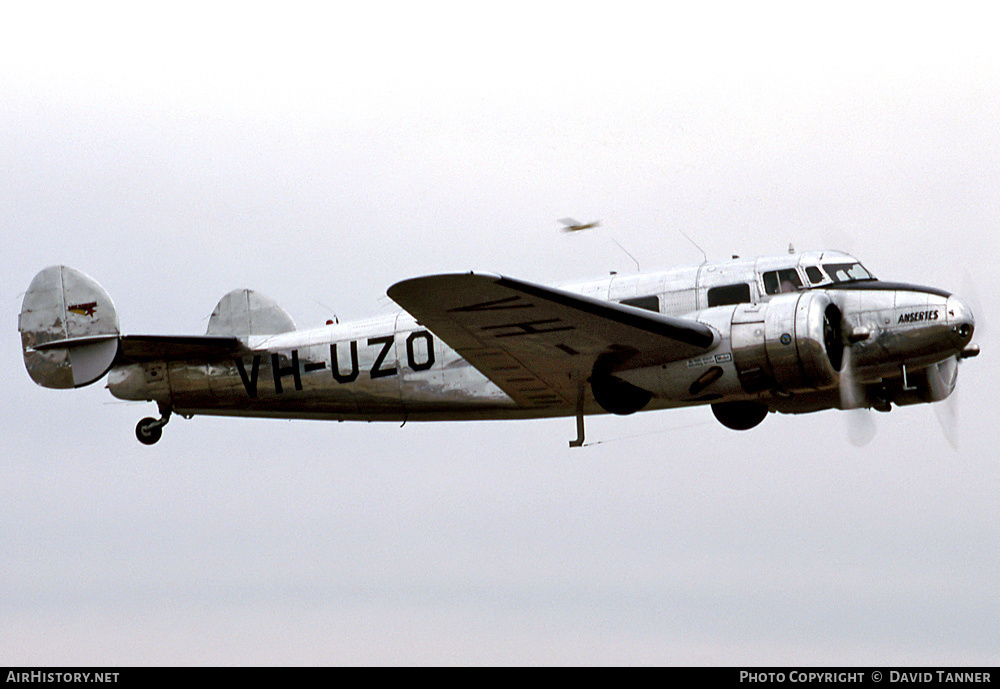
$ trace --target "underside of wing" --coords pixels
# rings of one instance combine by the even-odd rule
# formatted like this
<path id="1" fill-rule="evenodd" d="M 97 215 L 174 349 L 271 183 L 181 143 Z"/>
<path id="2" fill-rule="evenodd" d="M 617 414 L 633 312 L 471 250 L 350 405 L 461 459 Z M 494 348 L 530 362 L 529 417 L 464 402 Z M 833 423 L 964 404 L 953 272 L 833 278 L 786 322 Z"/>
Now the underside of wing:
<path id="1" fill-rule="evenodd" d="M 703 324 L 501 276 L 467 273 L 429 276 L 403 281 L 389 288 L 388 295 L 444 341 L 522 406 L 574 405 L 596 365 L 608 373 L 684 359 L 703 353 L 716 345 L 715 331 Z"/>

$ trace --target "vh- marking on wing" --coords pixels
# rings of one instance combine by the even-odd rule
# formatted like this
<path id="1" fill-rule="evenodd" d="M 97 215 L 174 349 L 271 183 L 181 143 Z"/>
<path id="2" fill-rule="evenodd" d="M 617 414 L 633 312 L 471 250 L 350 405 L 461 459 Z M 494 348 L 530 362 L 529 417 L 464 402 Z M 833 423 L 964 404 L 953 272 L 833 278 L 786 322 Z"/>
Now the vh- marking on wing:
<path id="1" fill-rule="evenodd" d="M 713 348 L 717 341 L 715 332 L 706 325 L 502 276 L 469 273 L 427 276 L 401 282 L 390 287 L 387 294 L 521 405 L 532 407 L 576 405 L 581 388 L 598 362 L 608 373 L 689 358 Z"/>

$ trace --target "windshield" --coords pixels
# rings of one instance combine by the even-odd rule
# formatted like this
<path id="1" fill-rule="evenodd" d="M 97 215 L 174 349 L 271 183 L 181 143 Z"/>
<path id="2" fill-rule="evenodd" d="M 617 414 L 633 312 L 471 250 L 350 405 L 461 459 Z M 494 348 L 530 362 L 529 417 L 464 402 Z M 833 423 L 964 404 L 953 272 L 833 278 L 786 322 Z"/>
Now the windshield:
<path id="1" fill-rule="evenodd" d="M 874 276 L 867 271 L 860 263 L 840 263 L 838 264 L 824 264 L 823 267 L 826 272 L 834 283 L 849 282 L 863 280 L 875 280 Z"/>

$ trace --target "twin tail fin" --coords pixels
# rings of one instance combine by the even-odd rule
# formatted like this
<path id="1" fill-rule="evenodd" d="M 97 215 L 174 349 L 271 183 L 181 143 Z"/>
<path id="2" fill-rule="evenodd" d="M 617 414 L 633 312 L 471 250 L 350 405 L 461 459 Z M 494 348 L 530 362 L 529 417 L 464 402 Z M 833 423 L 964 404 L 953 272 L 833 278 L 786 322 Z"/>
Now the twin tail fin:
<path id="1" fill-rule="evenodd" d="M 270 335 L 296 330 L 292 318 L 271 299 L 247 289 L 234 290 L 222 298 L 210 317 L 206 336 L 122 336 L 113 302 L 105 290 L 94 280 L 80 271 L 64 266 L 50 266 L 37 274 L 25 294 L 19 318 L 19 328 L 25 365 L 32 380 L 43 387 L 62 389 L 81 387 L 98 381 L 116 364 L 158 360 L 211 359 L 237 351 L 247 344 L 250 335 Z"/>
<path id="2" fill-rule="evenodd" d="M 25 295 L 19 317 L 19 327 L 25 364 L 31 378 L 40 386 L 52 388 L 75 388 L 90 384 L 103 377 L 112 366 L 118 351 L 120 330 L 114 306 L 105 290 L 87 275 L 66 266 L 51 266 L 37 273 Z"/>

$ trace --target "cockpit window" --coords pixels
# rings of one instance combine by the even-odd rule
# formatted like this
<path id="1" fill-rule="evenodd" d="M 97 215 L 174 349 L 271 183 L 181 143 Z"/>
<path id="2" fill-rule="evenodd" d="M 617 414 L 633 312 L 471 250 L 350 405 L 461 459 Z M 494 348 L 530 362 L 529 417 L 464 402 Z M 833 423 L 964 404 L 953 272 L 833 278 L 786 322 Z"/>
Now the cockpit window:
<path id="1" fill-rule="evenodd" d="M 766 294 L 771 295 L 796 291 L 802 287 L 802 283 L 796 270 L 791 269 L 766 272 L 762 275 Z"/>
<path id="2" fill-rule="evenodd" d="M 809 281 L 814 285 L 820 284 L 825 280 L 822 272 L 817 266 L 807 266 L 805 269 Z"/>
<path id="3" fill-rule="evenodd" d="M 824 264 L 823 267 L 834 283 L 848 282 L 862 280 L 875 280 L 874 276 L 869 273 L 860 263 L 843 263 L 839 264 Z"/>

